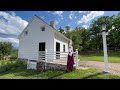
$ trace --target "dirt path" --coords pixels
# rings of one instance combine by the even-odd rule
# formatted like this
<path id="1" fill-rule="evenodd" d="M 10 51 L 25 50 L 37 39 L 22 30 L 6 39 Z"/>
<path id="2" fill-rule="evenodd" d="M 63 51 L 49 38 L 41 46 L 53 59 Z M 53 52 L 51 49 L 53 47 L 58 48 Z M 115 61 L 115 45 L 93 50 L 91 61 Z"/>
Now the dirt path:
<path id="1" fill-rule="evenodd" d="M 103 72 L 104 66 L 104 62 L 90 61 L 79 61 L 79 67 L 88 67 L 95 68 L 99 70 L 102 70 Z M 116 75 L 120 75 L 120 63 L 109 63 L 109 72 L 112 74 Z"/>

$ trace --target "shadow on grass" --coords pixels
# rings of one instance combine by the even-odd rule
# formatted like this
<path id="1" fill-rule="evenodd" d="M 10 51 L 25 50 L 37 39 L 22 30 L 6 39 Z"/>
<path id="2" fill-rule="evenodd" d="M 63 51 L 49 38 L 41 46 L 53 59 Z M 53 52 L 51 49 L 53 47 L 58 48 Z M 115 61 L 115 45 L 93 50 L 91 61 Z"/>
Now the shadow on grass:
<path id="1" fill-rule="evenodd" d="M 61 72 L 63 73 L 58 73 L 49 77 L 48 79 L 58 79 L 55 77 L 58 77 L 62 75 L 68 73 L 66 72 Z"/>
<path id="2" fill-rule="evenodd" d="M 13 71 L 11 70 L 10 72 L 10 70 L 6 72 L 2 73 L 0 73 L 0 76 L 3 76 L 9 74 L 13 74 L 16 78 L 16 76 L 20 76 L 22 79 L 22 77 L 25 78 L 30 78 L 28 79 L 32 78 L 30 79 L 34 78 L 38 79 L 36 78 L 40 79 L 38 78 L 43 79 L 54 79 L 54 78 L 64 74 L 66 73 L 62 71 L 55 71 L 51 70 L 42 72 L 38 72 L 33 70 L 24 70 L 26 69 L 19 70 L 18 69 L 14 70 Z"/>
<path id="3" fill-rule="evenodd" d="M 36 73 L 31 73 L 35 71 L 27 70 L 26 69 L 27 67 L 25 63 L 18 61 L 17 60 L 14 64 L 13 62 L 0 66 L 0 76 L 6 75 L 9 74 L 17 75 L 18 76 L 22 74 L 25 75 L 29 75 L 38 74 Z"/>
<path id="4" fill-rule="evenodd" d="M 27 66 L 25 65 L 20 65 L 22 64 L 19 65 L 15 63 L 10 64 L 4 65 L 0 67 L 0 76 L 6 75 L 9 74 L 13 74 L 15 76 L 25 76 L 23 77 L 33 76 L 39 73 L 40 72 L 38 72 L 34 70 L 27 70 Z"/>
<path id="5" fill-rule="evenodd" d="M 82 78 L 80 79 L 87 79 L 94 78 L 99 75 L 103 75 L 103 73 L 101 72 L 97 73 L 96 73 Z"/>
<path id="6" fill-rule="evenodd" d="M 60 71 L 56 70 L 48 70 L 44 72 L 40 72 L 33 70 L 29 70 L 25 69 L 28 67 L 24 64 L 24 65 L 21 63 L 19 63 L 15 62 L 17 63 L 12 63 L 4 65 L 3 64 L 0 68 L 0 76 L 4 76 L 5 74 L 5 76 L 11 74 L 12 76 L 12 78 L 18 78 L 16 76 L 23 78 L 29 78 L 27 79 L 32 78 L 30 79 L 34 78 L 38 78 L 43 79 L 41 78 L 45 79 L 43 78 L 48 79 L 54 79 L 56 77 L 61 75 L 65 73 L 65 71 L 58 70 Z"/>

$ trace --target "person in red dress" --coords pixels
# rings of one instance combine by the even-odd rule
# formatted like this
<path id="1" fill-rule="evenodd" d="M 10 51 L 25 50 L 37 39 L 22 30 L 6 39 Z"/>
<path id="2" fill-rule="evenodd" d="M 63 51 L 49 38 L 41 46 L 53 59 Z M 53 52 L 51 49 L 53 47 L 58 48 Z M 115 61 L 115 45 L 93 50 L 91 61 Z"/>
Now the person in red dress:
<path id="1" fill-rule="evenodd" d="M 73 47 L 71 47 L 73 46 L 69 47 L 69 52 L 67 62 L 67 72 L 71 72 L 73 70 L 74 60 L 73 51 Z"/>

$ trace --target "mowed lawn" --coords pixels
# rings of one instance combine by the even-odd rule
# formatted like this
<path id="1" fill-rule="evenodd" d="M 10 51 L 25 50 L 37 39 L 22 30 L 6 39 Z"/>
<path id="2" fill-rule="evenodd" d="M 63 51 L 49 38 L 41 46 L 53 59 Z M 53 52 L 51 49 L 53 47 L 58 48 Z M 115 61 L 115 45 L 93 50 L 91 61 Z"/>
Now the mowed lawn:
<path id="1" fill-rule="evenodd" d="M 26 70 L 26 64 L 22 63 L 18 61 L 5 61 L 1 60 L 0 63 L 0 79 L 120 79 L 120 76 L 113 75 L 107 74 L 107 75 L 100 72 L 93 68 L 91 69 L 81 70 L 83 69 L 76 70 L 72 70 L 74 71 L 69 73 L 65 71 L 51 70 L 49 70 L 41 73 L 33 70 Z"/>
<path id="2" fill-rule="evenodd" d="M 79 55 L 79 59 L 82 61 L 97 61 L 104 62 L 104 55 L 98 54 L 91 54 L 87 55 Z M 108 54 L 108 62 L 113 63 L 120 63 L 120 53 L 111 53 L 113 54 Z"/>

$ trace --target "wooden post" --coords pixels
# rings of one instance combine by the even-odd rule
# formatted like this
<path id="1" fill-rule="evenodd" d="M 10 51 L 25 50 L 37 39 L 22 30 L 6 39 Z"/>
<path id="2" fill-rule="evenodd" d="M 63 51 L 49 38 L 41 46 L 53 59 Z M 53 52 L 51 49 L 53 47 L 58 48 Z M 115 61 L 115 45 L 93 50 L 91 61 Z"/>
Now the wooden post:
<path id="1" fill-rule="evenodd" d="M 78 67 L 78 50 L 76 48 L 76 70 Z"/>

